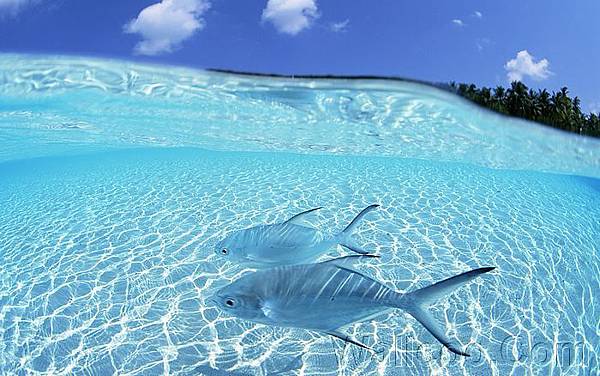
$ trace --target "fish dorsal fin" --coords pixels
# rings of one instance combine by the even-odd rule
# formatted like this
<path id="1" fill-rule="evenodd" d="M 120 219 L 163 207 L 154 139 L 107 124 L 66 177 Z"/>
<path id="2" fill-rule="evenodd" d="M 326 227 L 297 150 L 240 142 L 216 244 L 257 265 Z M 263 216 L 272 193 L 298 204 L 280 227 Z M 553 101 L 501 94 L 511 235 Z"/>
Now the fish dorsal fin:
<path id="1" fill-rule="evenodd" d="M 363 258 L 378 258 L 381 256 L 375 255 L 353 255 L 349 256 L 341 257 L 321 262 L 321 264 L 331 264 L 337 268 L 351 273 L 360 275 L 362 277 L 367 279 L 372 280 L 372 278 L 367 276 L 360 272 L 355 270 L 351 267 L 352 263 L 357 260 Z"/>
<path id="2" fill-rule="evenodd" d="M 316 208 L 310 209 L 303 212 L 297 214 L 293 216 L 284 222 L 282 223 L 287 224 L 293 224 L 305 226 L 304 221 L 305 216 L 315 211 L 322 209 L 322 207 L 318 207 Z"/>

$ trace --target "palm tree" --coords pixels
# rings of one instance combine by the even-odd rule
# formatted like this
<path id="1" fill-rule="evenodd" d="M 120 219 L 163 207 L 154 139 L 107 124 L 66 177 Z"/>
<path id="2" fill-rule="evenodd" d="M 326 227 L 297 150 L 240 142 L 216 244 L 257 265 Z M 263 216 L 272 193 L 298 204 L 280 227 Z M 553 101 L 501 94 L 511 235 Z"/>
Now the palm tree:
<path id="1" fill-rule="evenodd" d="M 540 122 L 561 129 L 591 136 L 600 137 L 600 114 L 583 114 L 581 110 L 581 100 L 577 97 L 571 98 L 567 87 L 563 87 L 557 92 L 550 93 L 546 89 L 538 90 L 529 89 L 526 85 L 518 81 L 514 81 L 507 90 L 503 86 L 498 86 L 493 89 L 485 87 L 479 89 L 473 84 L 458 84 L 451 82 L 447 87 L 462 96 L 497 112 L 520 117 Z"/>

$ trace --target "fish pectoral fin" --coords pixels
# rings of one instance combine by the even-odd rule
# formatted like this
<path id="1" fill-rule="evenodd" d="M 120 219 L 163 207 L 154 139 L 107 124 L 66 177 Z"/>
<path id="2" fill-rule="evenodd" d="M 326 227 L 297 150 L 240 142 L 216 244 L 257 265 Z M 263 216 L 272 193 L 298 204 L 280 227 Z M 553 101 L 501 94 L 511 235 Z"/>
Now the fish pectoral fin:
<path id="1" fill-rule="evenodd" d="M 322 207 L 318 207 L 316 208 L 310 209 L 303 212 L 297 214 L 293 216 L 284 222 L 282 223 L 286 223 L 300 225 L 306 227 L 304 223 L 305 216 L 315 211 L 322 209 Z"/>
<path id="2" fill-rule="evenodd" d="M 275 319 L 276 314 L 275 313 L 275 312 L 269 304 L 268 303 L 263 305 L 262 304 L 261 309 L 262 311 L 265 316 L 271 319 Z"/>
<path id="3" fill-rule="evenodd" d="M 283 316 L 285 315 L 281 315 L 281 311 L 276 308 L 276 306 L 268 302 L 261 304 L 260 308 L 265 316 L 275 322 L 277 322 L 285 317 Z"/>
<path id="4" fill-rule="evenodd" d="M 341 332 L 338 330 L 334 330 L 330 331 L 325 331 L 326 334 L 333 336 L 346 342 L 360 347 L 370 351 L 373 352 L 374 350 L 366 345 L 353 338 L 346 334 Z"/>

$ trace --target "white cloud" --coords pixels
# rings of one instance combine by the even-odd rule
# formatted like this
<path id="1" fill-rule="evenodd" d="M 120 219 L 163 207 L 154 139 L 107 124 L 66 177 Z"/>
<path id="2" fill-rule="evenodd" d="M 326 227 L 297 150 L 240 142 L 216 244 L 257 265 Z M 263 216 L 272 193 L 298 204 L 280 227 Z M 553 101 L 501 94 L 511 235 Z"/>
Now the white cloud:
<path id="1" fill-rule="evenodd" d="M 516 58 L 509 60 L 504 67 L 507 72 L 507 77 L 509 82 L 516 81 L 520 81 L 525 77 L 530 77 L 535 80 L 542 80 L 548 78 L 552 73 L 549 69 L 549 61 L 546 59 L 542 59 L 537 62 L 534 61 L 534 58 L 527 50 L 518 51 Z"/>
<path id="2" fill-rule="evenodd" d="M 482 13 L 479 11 L 474 11 L 473 16 L 480 19 L 483 17 Z"/>
<path id="3" fill-rule="evenodd" d="M 453 19 L 452 22 L 453 23 L 458 26 L 461 27 L 465 26 L 465 23 L 460 19 Z"/>
<path id="4" fill-rule="evenodd" d="M 183 41 L 189 38 L 204 27 L 204 20 L 201 16 L 210 8 L 210 3 L 206 0 L 162 0 L 161 2 L 148 6 L 141 11 L 138 16 L 125 25 L 124 30 L 127 33 L 133 33 L 140 34 L 143 39 L 134 48 L 135 53 L 145 55 L 155 55 L 172 52 L 173 50 L 178 48 Z"/>
<path id="5" fill-rule="evenodd" d="M 29 5 L 35 1 L 33 0 L 0 0 L 0 14 L 6 14 L 15 15 L 24 7 Z"/>
<path id="6" fill-rule="evenodd" d="M 346 21 L 332 23 L 330 27 L 332 31 L 337 33 L 342 32 L 346 32 L 349 24 L 349 19 L 344 20 Z"/>
<path id="7" fill-rule="evenodd" d="M 319 16 L 316 4 L 316 0 L 268 0 L 267 5 L 262 14 L 262 20 L 272 22 L 276 29 L 280 32 L 292 35 L 296 35 L 303 30 L 310 27 L 313 21 Z"/>

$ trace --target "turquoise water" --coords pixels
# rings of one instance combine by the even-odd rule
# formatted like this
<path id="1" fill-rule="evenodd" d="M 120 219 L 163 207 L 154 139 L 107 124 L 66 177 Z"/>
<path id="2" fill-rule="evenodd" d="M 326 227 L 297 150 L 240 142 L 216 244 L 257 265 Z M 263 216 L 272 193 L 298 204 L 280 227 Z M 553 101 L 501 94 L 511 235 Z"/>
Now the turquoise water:
<path id="1" fill-rule="evenodd" d="M 444 92 L 414 83 L 378 80 L 326 80 L 257 78 L 113 61 L 0 54 L 0 374 L 220 374 L 387 375 L 410 374 L 598 374 L 599 336 L 600 142 L 493 115 Z M 473 356 L 463 359 L 445 351 L 417 321 L 397 309 L 349 328 L 348 332 L 378 350 L 376 356 L 317 333 L 257 325 L 228 316 L 207 301 L 215 291 L 247 271 L 214 255 L 212 246 L 228 232 L 258 224 L 281 221 L 308 208 L 323 206 L 314 223 L 326 232 L 339 232 L 360 209 L 373 202 L 383 205 L 356 232 L 357 243 L 383 256 L 379 260 L 360 262 L 356 268 L 398 290 L 409 291 L 479 266 L 494 265 L 497 269 L 434 306 L 432 313 Z M 323 259 L 348 254 L 343 249 L 332 249 Z"/>

